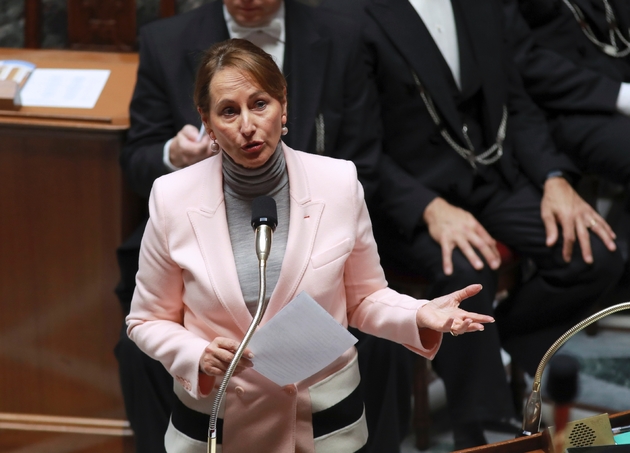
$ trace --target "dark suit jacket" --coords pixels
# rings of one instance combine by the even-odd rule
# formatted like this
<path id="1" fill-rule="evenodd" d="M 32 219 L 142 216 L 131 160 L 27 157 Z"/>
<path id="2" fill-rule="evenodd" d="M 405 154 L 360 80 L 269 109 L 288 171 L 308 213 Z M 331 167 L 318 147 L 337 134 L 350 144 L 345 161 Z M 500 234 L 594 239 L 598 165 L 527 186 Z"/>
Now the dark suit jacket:
<path id="1" fill-rule="evenodd" d="M 553 115 L 561 113 L 615 113 L 617 96 L 619 92 L 621 80 L 615 72 L 601 71 L 584 61 L 584 50 L 576 50 L 584 47 L 584 37 L 578 29 L 577 24 L 564 14 L 569 11 L 561 1 L 545 0 L 503 0 L 507 32 L 512 42 L 515 61 L 528 93 L 539 105 Z M 592 53 L 593 49 L 588 50 L 596 60 L 611 58 L 603 55 Z M 554 49 L 553 41 L 567 41 Z M 566 33 L 566 36 L 549 36 L 553 33 Z M 554 27 L 548 22 L 557 21 Z M 531 28 L 540 28 L 534 33 Z M 562 13 L 561 8 L 567 9 Z"/>
<path id="2" fill-rule="evenodd" d="M 537 36 L 543 44 L 566 56 L 575 62 L 583 64 L 616 80 L 623 80 L 628 77 L 628 65 L 630 61 L 628 57 L 620 59 L 607 56 L 592 43 L 586 37 L 568 7 L 560 0 L 551 0 L 560 4 L 555 15 L 550 15 L 531 24 L 533 18 L 532 15 L 525 15 Z M 572 2 L 582 10 L 588 23 L 600 40 L 607 40 L 608 28 L 605 18 L 604 3 L 600 0 L 572 0 Z M 624 0 L 608 0 L 614 12 L 619 26 L 627 40 L 630 23 L 630 4 Z M 521 9 L 525 8 L 529 0 L 521 0 Z"/>
<path id="3" fill-rule="evenodd" d="M 547 5 L 547 10 L 537 3 L 526 0 L 503 0 L 507 32 L 514 48 L 514 58 L 528 94 L 542 107 L 552 114 L 563 112 L 572 113 L 614 113 L 622 79 L 612 77 L 584 64 L 581 57 L 571 59 L 569 55 L 575 53 L 571 50 L 565 55 L 561 54 L 561 49 L 549 47 L 550 40 L 547 35 L 541 42 L 530 27 L 547 27 L 547 21 L 559 17 L 562 8 L 566 8 L 562 3 L 545 0 L 542 5 Z M 566 17 L 562 20 L 571 39 L 576 38 L 579 43 L 582 38 L 575 35 L 577 23 L 571 23 Z M 550 28 L 544 33 L 550 33 Z M 567 39 L 559 36 L 561 40 Z M 524 15 L 530 22 L 525 20 Z M 556 29 L 558 33 L 562 30 Z"/>
<path id="4" fill-rule="evenodd" d="M 430 34 L 408 0 L 366 0 L 365 36 L 380 96 L 384 133 L 381 192 L 383 200 L 382 208 L 406 236 L 410 237 L 422 222 L 422 214 L 428 203 L 439 195 L 453 203 L 466 198 L 472 189 L 473 174 L 471 166 L 445 142 L 422 101 L 412 75 L 413 69 L 430 94 L 451 135 L 461 144 L 465 143 L 461 130 L 464 119 L 456 104 L 450 84 L 452 76 Z M 458 32 L 462 78 L 462 93 L 476 84 L 481 86 L 479 100 L 486 146 L 494 143 L 502 115 L 503 105 L 507 106 L 509 114 L 503 158 L 495 165 L 505 184 L 509 185 L 523 172 L 533 184 L 541 187 L 548 172 L 555 168 L 571 172 L 575 170 L 567 157 L 556 152 L 549 138 L 544 116 L 526 95 L 511 59 L 511 53 L 505 35 L 501 0 L 452 0 Z"/>
<path id="5" fill-rule="evenodd" d="M 309 7 L 295 0 L 285 0 L 286 22 L 286 40 L 284 70 L 288 85 L 289 134 L 282 139 L 294 149 L 315 152 L 315 118 L 319 113 L 323 114 L 325 129 L 325 154 L 354 161 L 368 197 L 373 191 L 374 174 L 379 152 L 376 100 L 368 88 L 366 76 L 362 64 L 359 29 L 352 21 L 324 8 Z M 139 37 L 140 59 L 137 82 L 130 109 L 131 127 L 121 157 L 122 168 L 133 189 L 141 195 L 147 198 L 154 180 L 167 172 L 162 162 L 162 153 L 165 142 L 174 136 L 186 124 L 200 125 L 200 119 L 193 102 L 193 89 L 197 66 L 201 53 L 215 43 L 229 38 L 222 10 L 222 1 L 215 0 L 187 13 L 152 23 L 142 29 Z"/>

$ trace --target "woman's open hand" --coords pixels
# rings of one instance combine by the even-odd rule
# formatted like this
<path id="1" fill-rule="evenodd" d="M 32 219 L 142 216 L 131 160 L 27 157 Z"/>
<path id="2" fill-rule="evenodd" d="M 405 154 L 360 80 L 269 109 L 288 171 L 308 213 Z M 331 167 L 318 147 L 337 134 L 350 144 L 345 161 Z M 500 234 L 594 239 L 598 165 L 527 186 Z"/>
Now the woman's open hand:
<path id="1" fill-rule="evenodd" d="M 199 368 L 201 372 L 211 376 L 219 376 L 224 375 L 234 357 L 240 343 L 235 340 L 223 337 L 217 337 L 207 346 L 200 360 Z M 253 358 L 253 353 L 248 349 L 245 350 L 233 374 L 236 375 L 248 368 L 254 366 L 250 359 Z"/>
<path id="2" fill-rule="evenodd" d="M 490 316 L 466 311 L 459 308 L 459 304 L 464 300 L 475 295 L 480 292 L 483 286 L 476 284 L 467 286 L 467 287 L 444 296 L 439 297 L 432 300 L 417 311 L 416 317 L 417 323 L 419 328 L 426 328 L 441 332 L 449 332 L 455 336 L 465 333 L 484 330 L 483 323 L 489 323 L 494 322 L 494 318 Z"/>

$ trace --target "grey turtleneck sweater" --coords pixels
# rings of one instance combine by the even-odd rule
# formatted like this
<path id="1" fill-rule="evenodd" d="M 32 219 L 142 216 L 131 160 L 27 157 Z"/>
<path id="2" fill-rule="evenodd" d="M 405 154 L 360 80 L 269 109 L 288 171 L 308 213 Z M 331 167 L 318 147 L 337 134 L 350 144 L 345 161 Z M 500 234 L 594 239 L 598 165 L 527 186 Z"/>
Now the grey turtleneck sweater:
<path id="1" fill-rule="evenodd" d="M 251 223 L 251 208 L 253 199 L 264 194 L 273 197 L 277 205 L 278 225 L 274 234 L 271 250 L 267 263 L 267 284 L 266 301 L 270 298 L 278 280 L 287 242 L 289 226 L 289 183 L 284 156 L 280 143 L 274 153 L 264 165 L 255 169 L 249 169 L 236 164 L 227 154 L 223 152 L 223 185 L 229 233 L 241 290 L 249 312 L 254 315 L 257 307 L 258 295 L 258 271 L 259 265 L 255 249 L 255 238 Z"/>

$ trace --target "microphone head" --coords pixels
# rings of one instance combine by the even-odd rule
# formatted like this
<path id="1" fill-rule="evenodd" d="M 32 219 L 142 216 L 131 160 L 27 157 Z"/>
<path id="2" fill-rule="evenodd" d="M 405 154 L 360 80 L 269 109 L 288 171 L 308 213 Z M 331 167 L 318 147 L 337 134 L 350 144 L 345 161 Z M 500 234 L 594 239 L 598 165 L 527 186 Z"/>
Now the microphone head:
<path id="1" fill-rule="evenodd" d="M 578 383 L 579 363 L 575 357 L 567 355 L 556 355 L 549 363 L 549 372 L 547 380 L 547 393 L 551 400 L 556 404 L 567 404 L 574 400 L 578 392 Z"/>
<path id="2" fill-rule="evenodd" d="M 254 229 L 263 224 L 269 226 L 274 232 L 277 225 L 277 212 L 275 200 L 269 196 L 259 196 L 252 201 L 252 217 L 251 224 Z"/>

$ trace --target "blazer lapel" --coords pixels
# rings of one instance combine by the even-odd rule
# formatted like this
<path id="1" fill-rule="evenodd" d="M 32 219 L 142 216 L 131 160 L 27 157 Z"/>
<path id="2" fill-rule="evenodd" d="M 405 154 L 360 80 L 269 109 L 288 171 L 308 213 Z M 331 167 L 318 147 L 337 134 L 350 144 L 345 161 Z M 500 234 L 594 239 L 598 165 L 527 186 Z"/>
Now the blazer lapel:
<path id="1" fill-rule="evenodd" d="M 453 13 L 457 31 L 457 40 L 459 48 L 461 87 L 461 94 L 463 99 L 467 99 L 479 89 L 481 84 L 477 62 L 467 30 L 463 13 L 456 2 L 452 2 Z"/>
<path id="2" fill-rule="evenodd" d="M 263 319 L 263 323 L 270 319 L 289 302 L 294 298 L 312 256 L 313 247 L 319 224 L 325 205 L 324 201 L 312 199 L 309 185 L 309 181 L 301 160 L 297 153 L 283 144 L 289 180 L 290 194 L 290 222 L 288 240 L 279 280 L 271 296 L 269 304 Z"/>
<path id="3" fill-rule="evenodd" d="M 320 36 L 309 17 L 312 13 L 308 7 L 291 0 L 285 0 L 286 16 L 286 39 L 284 73 L 287 79 L 288 91 L 289 134 L 286 138 L 293 148 L 305 150 L 309 148 L 309 144 L 319 107 L 322 94 L 330 47 L 330 42 L 328 38 Z"/>
<path id="4" fill-rule="evenodd" d="M 210 3 L 199 7 L 197 11 L 201 18 L 197 27 L 193 30 L 189 30 L 190 34 L 190 38 L 184 50 L 187 63 L 192 75 L 192 80 L 195 80 L 199 62 L 203 53 L 214 44 L 230 38 L 223 14 L 223 2 L 219 0 L 215 0 Z"/>
<path id="5" fill-rule="evenodd" d="M 575 3 L 584 14 L 587 22 L 594 30 L 597 37 L 607 39 L 608 29 L 605 15 L 604 6 L 602 0 L 596 0 L 594 3 L 593 0 L 572 0 L 572 3 Z M 614 8 L 616 15 L 617 13 L 618 9 Z M 564 4 L 563 8 L 567 8 Z"/>
<path id="6" fill-rule="evenodd" d="M 204 200 L 197 208 L 188 209 L 188 216 L 194 230 L 198 245 L 201 251 L 210 283 L 214 292 L 225 310 L 229 313 L 237 327 L 245 334 L 251 322 L 252 317 L 247 308 L 241 292 L 227 224 L 227 219 L 223 194 L 222 161 L 221 155 L 211 159 L 210 171 L 203 187 L 199 188 Z"/>
<path id="7" fill-rule="evenodd" d="M 624 37 L 628 38 L 630 34 L 629 25 L 628 21 L 630 10 L 630 6 L 627 1 L 610 0 L 613 9 L 617 20 L 617 24 L 620 30 Z"/>
<path id="8" fill-rule="evenodd" d="M 574 0 L 575 2 L 587 17 L 587 21 L 591 26 L 595 28 L 595 32 L 598 37 L 609 43 L 608 31 L 609 32 L 604 3 L 602 0 L 592 0 L 588 1 L 582 0 Z M 619 29 L 622 33 L 627 39 L 629 33 L 627 20 L 628 6 L 626 1 L 608 0 L 611 6 Z"/>
<path id="9" fill-rule="evenodd" d="M 244 336 L 253 318 L 247 309 L 241 292 L 228 230 L 222 183 L 222 160 L 219 156 L 212 159 L 208 177 L 204 186 L 199 189 L 204 194 L 209 194 L 199 206 L 188 210 L 188 215 L 204 260 L 210 284 L 222 306 L 230 315 L 239 330 Z M 309 264 L 321 216 L 325 205 L 323 201 L 312 199 L 307 174 L 297 153 L 283 144 L 289 178 L 290 196 L 290 222 L 288 240 L 280 276 L 271 297 L 261 325 L 265 323 L 295 297 L 298 288 Z"/>
<path id="10" fill-rule="evenodd" d="M 433 100 L 443 119 L 463 142 L 463 136 L 461 130 L 462 125 L 448 80 L 441 71 L 436 71 L 435 62 L 441 62 L 443 57 L 430 33 L 413 7 L 408 0 L 374 0 L 365 7 L 367 11 L 390 39 L 403 57 L 419 78 Z"/>
<path id="11" fill-rule="evenodd" d="M 630 17 L 630 6 L 627 1 L 623 1 L 611 0 L 616 17 L 617 18 L 618 26 L 621 32 L 626 39 L 630 36 L 630 24 L 628 21 Z"/>
<path id="12" fill-rule="evenodd" d="M 501 122 L 503 112 L 502 107 L 507 101 L 507 88 L 505 84 L 505 72 L 502 62 L 505 55 L 503 51 L 503 30 L 497 30 L 488 24 L 496 23 L 496 21 L 487 19 L 496 15 L 491 6 L 491 2 L 483 1 L 451 0 L 456 13 L 455 17 L 459 20 L 458 27 L 460 33 L 465 34 L 464 39 L 470 38 L 471 46 L 477 66 L 482 81 L 483 97 L 485 104 L 484 113 L 489 122 L 483 130 L 488 143 L 494 143 L 498 128 Z M 457 13 L 458 9 L 461 13 Z"/>

